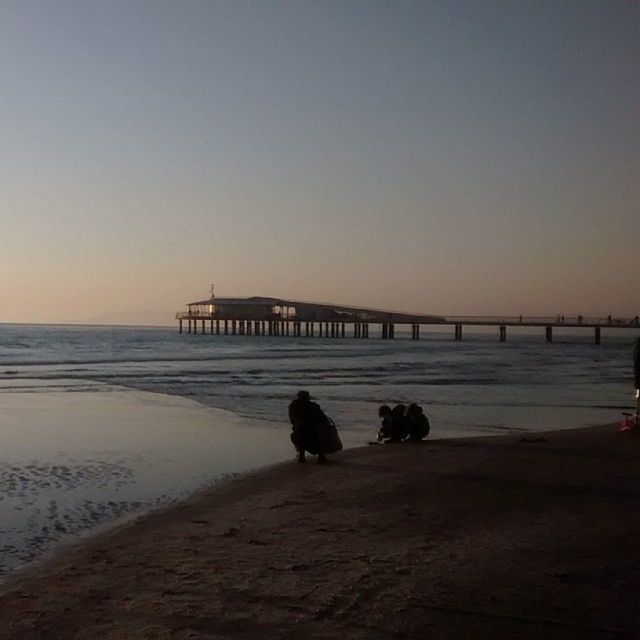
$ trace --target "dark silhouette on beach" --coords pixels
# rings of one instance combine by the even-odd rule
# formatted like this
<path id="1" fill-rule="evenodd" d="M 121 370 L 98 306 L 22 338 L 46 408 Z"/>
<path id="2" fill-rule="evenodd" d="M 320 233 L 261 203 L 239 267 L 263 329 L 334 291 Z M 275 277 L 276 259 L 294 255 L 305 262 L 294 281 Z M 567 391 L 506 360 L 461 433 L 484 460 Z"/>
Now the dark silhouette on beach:
<path id="1" fill-rule="evenodd" d="M 409 425 L 408 420 L 405 414 L 405 405 L 399 404 L 392 409 L 387 405 L 382 405 L 379 409 L 378 414 L 382 419 L 382 423 L 378 435 L 378 440 L 388 443 L 395 443 L 400 442 L 406 438 L 409 432 Z"/>
<path id="2" fill-rule="evenodd" d="M 430 423 L 421 406 L 415 403 L 409 405 L 406 413 L 409 425 L 409 431 L 408 440 L 415 441 L 422 441 L 430 433 Z"/>
<path id="3" fill-rule="evenodd" d="M 312 401 L 308 391 L 300 390 L 289 406 L 289 418 L 292 425 L 291 440 L 295 447 L 298 454 L 298 462 L 306 462 L 305 452 L 318 456 L 317 463 L 323 463 L 327 462 L 326 454 L 335 453 L 343 448 L 334 423 L 323 411 L 318 403 Z"/>
<path id="4" fill-rule="evenodd" d="M 415 441 L 420 441 L 428 435 L 430 431 L 430 423 L 421 406 L 415 403 L 411 403 L 407 409 L 404 404 L 398 404 L 392 409 L 387 405 L 381 405 L 378 411 L 378 415 L 382 420 L 381 426 L 378 432 L 377 442 L 382 441 L 386 443 L 398 443 L 406 440 Z"/>

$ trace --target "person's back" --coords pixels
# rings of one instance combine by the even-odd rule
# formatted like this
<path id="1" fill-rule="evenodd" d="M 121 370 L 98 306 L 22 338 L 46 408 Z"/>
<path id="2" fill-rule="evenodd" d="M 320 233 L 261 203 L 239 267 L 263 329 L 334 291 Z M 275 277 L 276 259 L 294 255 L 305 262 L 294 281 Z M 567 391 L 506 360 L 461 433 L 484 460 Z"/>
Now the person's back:
<path id="1" fill-rule="evenodd" d="M 327 420 L 326 416 L 318 404 L 311 401 L 308 391 L 299 391 L 296 397 L 289 405 L 289 417 L 292 427 L 291 440 L 297 450 L 299 462 L 305 462 L 305 451 L 318 456 L 318 462 L 327 461 L 324 453 L 320 451 L 317 427 Z"/>
<path id="2" fill-rule="evenodd" d="M 409 439 L 413 441 L 420 441 L 428 435 L 430 430 L 430 423 L 421 406 L 416 404 L 411 404 L 406 412 L 410 422 L 409 429 Z"/>
<path id="3" fill-rule="evenodd" d="M 382 441 L 391 437 L 391 408 L 387 405 L 380 405 L 378 412 L 378 416 L 382 419 L 380 428 L 379 429 L 377 437 L 377 441 Z"/>
<path id="4" fill-rule="evenodd" d="M 405 414 L 405 405 L 399 404 L 392 409 L 390 417 L 390 435 L 389 442 L 400 442 L 409 434 L 408 420 Z"/>

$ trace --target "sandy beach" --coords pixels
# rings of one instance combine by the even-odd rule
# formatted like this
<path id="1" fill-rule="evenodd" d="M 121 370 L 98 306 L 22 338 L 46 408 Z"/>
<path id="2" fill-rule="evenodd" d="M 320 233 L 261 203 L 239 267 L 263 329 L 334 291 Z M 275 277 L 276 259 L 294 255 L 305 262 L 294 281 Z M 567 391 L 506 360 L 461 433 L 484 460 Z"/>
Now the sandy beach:
<path id="1" fill-rule="evenodd" d="M 46 563 L 15 577 L 0 589 L 0 638 L 48 639 L 327 638 L 636 638 L 640 573 L 638 465 L 640 461 L 640 439 L 608 426 L 569 431 L 359 448 L 334 457 L 329 465 L 285 463 L 235 479 L 166 511 L 156 513 L 66 550 Z"/>

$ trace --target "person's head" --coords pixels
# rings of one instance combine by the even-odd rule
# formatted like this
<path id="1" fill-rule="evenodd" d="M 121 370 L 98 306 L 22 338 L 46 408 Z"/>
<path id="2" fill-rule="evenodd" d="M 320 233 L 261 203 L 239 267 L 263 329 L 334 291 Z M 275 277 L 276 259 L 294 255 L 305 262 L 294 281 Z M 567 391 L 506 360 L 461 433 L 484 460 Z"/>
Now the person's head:
<path id="1" fill-rule="evenodd" d="M 309 392 L 305 390 L 299 390 L 297 394 L 297 399 L 304 402 L 310 402 L 311 398 Z"/>
<path id="2" fill-rule="evenodd" d="M 405 414 L 405 405 L 401 404 L 398 404 L 393 408 L 392 413 L 395 416 L 404 416 Z"/>
<path id="3" fill-rule="evenodd" d="M 388 405 L 384 404 L 386 405 L 381 405 L 378 410 L 378 416 L 382 418 L 385 417 L 389 416 L 391 413 L 391 409 Z"/>
<path id="4" fill-rule="evenodd" d="M 420 414 L 424 412 L 421 406 L 416 403 L 411 403 L 408 407 L 406 412 L 408 416 L 415 416 Z"/>

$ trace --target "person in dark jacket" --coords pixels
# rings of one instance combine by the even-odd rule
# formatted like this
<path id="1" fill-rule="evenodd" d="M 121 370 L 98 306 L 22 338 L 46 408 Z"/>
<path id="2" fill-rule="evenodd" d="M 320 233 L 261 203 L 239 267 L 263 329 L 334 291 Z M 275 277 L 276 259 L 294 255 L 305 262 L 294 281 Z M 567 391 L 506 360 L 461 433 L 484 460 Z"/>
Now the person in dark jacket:
<path id="1" fill-rule="evenodd" d="M 406 413 L 409 424 L 409 434 L 408 439 L 412 441 L 421 441 L 430 433 L 430 423 L 421 406 L 415 403 L 409 405 Z"/>
<path id="2" fill-rule="evenodd" d="M 383 437 L 385 442 L 390 443 L 395 443 L 402 442 L 407 436 L 409 432 L 408 425 L 408 420 L 405 414 L 405 405 L 399 404 L 393 408 L 383 420 L 383 426 L 384 432 Z"/>
<path id="3" fill-rule="evenodd" d="M 292 427 L 291 440 L 295 447 L 298 454 L 298 462 L 302 463 L 306 462 L 305 452 L 318 456 L 318 463 L 323 463 L 327 461 L 326 457 L 320 447 L 317 431 L 318 426 L 326 423 L 328 419 L 318 403 L 312 402 L 309 392 L 301 390 L 290 404 L 288 409 L 289 417 Z"/>
<path id="4" fill-rule="evenodd" d="M 378 442 L 379 442 L 391 437 L 391 409 L 387 404 L 379 406 L 378 415 L 381 419 L 381 425 L 377 437 Z"/>

